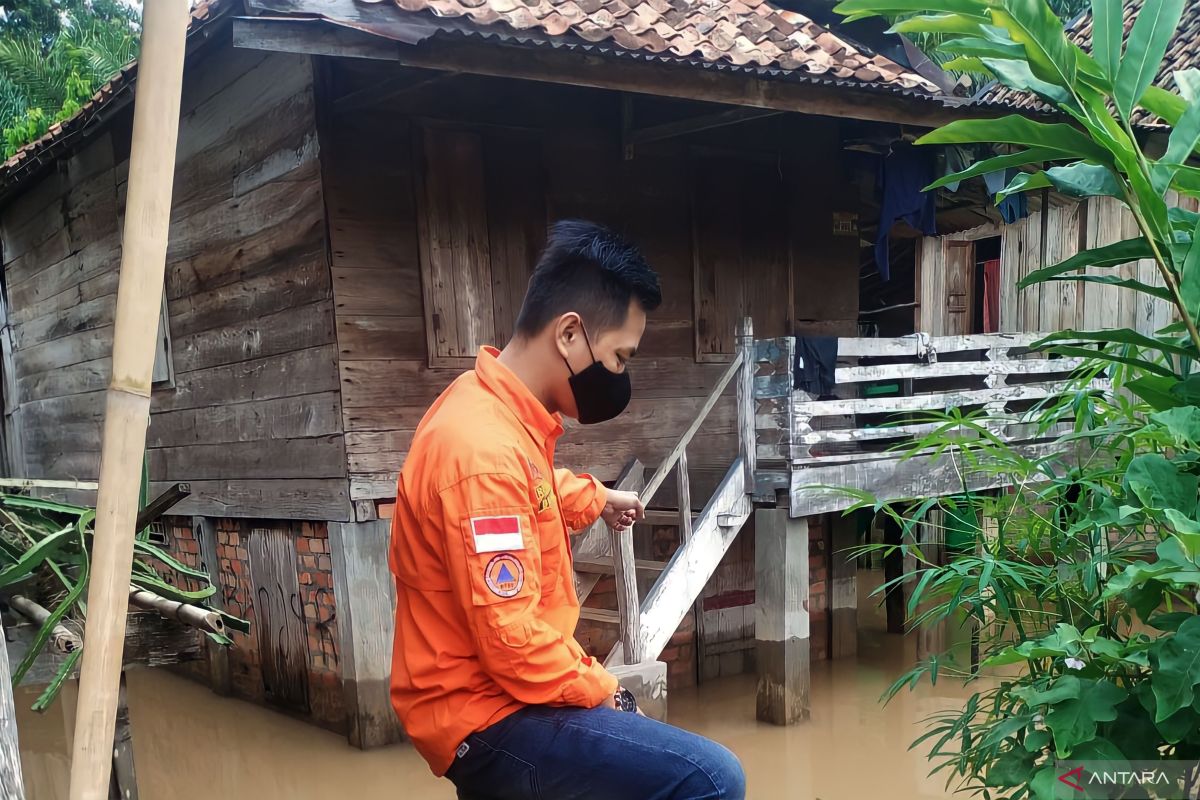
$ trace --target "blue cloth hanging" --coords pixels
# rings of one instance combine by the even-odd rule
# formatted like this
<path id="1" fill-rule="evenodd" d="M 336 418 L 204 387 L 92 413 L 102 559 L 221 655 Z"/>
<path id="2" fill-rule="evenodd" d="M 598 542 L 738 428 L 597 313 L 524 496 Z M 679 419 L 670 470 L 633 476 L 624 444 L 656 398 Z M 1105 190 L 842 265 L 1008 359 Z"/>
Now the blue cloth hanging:
<path id="1" fill-rule="evenodd" d="M 1027 193 L 1021 192 L 1007 197 L 996 206 L 1006 224 L 1012 224 L 1028 215 L 1028 208 Z M 989 173 L 983 176 L 989 195 L 993 198 L 1016 178 L 1020 173 L 1019 169 L 1011 168 L 1006 170 Z"/>
<path id="2" fill-rule="evenodd" d="M 936 152 L 931 148 L 918 148 L 903 141 L 895 144 L 880 166 L 880 188 L 882 199 L 879 230 L 875 247 L 875 260 L 883 281 L 890 280 L 889 233 L 895 222 L 902 219 L 926 235 L 936 235 L 936 193 L 922 190 L 936 179 Z"/>

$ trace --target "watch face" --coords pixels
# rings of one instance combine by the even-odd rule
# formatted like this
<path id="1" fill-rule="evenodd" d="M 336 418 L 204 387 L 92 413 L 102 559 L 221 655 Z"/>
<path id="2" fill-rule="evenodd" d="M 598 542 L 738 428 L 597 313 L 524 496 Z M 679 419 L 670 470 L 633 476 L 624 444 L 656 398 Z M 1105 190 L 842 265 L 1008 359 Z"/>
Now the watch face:
<path id="1" fill-rule="evenodd" d="M 622 710 L 626 712 L 635 712 L 637 708 L 636 700 L 632 693 L 627 689 L 621 688 L 618 693 L 617 697 Z"/>

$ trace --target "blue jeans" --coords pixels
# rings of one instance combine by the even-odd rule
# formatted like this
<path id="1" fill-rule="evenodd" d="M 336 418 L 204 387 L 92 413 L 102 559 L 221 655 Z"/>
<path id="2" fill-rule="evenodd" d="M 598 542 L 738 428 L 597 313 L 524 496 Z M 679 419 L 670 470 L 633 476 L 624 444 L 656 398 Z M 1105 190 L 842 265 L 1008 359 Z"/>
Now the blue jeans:
<path id="1" fill-rule="evenodd" d="M 635 714 L 604 708 L 588 709 L 565 707 L 529 706 L 479 733 L 469 736 L 446 776 L 457 786 L 459 800 L 745 800 L 745 775 L 737 758 L 726 748 L 701 736 Z"/>

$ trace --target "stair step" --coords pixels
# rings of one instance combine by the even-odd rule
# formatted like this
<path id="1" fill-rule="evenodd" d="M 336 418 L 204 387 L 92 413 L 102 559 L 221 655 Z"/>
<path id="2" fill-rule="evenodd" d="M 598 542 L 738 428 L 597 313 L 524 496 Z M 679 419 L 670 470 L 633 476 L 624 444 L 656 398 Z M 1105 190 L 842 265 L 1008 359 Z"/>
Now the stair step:
<path id="1" fill-rule="evenodd" d="M 620 624 L 620 617 L 617 611 L 605 609 L 589 608 L 585 607 L 580 609 L 580 618 L 586 620 L 609 624 Z"/>
<path id="2" fill-rule="evenodd" d="M 600 574 L 613 574 L 615 571 L 611 557 L 584 558 L 578 557 L 573 559 L 573 566 L 577 572 Z M 635 559 L 635 568 L 640 571 L 661 573 L 667 567 L 667 562 L 642 559 Z"/>

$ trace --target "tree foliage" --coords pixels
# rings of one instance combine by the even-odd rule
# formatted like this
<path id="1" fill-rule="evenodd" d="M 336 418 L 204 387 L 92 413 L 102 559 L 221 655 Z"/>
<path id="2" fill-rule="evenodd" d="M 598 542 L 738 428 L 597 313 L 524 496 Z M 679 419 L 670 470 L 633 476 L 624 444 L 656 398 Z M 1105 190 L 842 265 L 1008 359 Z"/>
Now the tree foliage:
<path id="1" fill-rule="evenodd" d="M 1066 36 L 1061 19 L 1045 0 L 844 0 L 837 9 L 852 18 L 886 15 L 907 33 L 936 35 L 952 66 L 985 73 L 1012 89 L 1035 94 L 1057 111 L 1057 119 L 1019 117 L 956 120 L 918 140 L 925 144 L 989 143 L 1003 153 L 947 179 L 951 182 L 1005 166 L 1024 169 L 1000 195 L 1050 188 L 1074 198 L 1115 197 L 1127 207 L 1138 228 L 1133 239 L 1083 252 L 1027 276 L 1022 285 L 1063 280 L 1102 282 L 1171 302 L 1178 321 L 1150 335 L 1130 330 L 1064 331 L 1050 336 L 1039 346 L 1088 361 L 1078 390 L 1024 416 L 1046 426 L 1070 421 L 1073 428 L 1045 458 L 1033 459 L 990 434 L 977 415 L 954 410 L 929 418 L 939 425 L 914 448 L 954 459 L 963 475 L 964 498 L 935 498 L 885 506 L 862 494 L 856 507 L 883 510 L 901 523 L 906 536 L 898 548 L 922 564 L 909 584 L 909 615 L 916 626 L 966 620 L 978 634 L 984 668 L 1000 671 L 961 708 L 933 717 L 922 739 L 950 781 L 977 796 L 1050 799 L 1055 795 L 1055 758 L 1107 760 L 1200 759 L 1200 374 L 1200 214 L 1176 205 L 1181 196 L 1200 197 L 1200 169 L 1194 163 L 1200 139 L 1200 69 L 1175 72 L 1173 91 L 1153 85 L 1184 9 L 1184 0 L 1145 2 L 1127 38 L 1123 32 L 1121 0 L 1092 0 L 1094 50 L 1086 54 Z M 921 534 L 949 514 L 975 530 L 975 545 L 946 562 L 927 556 Z M 923 661 L 891 687 L 890 693 L 951 672 L 952 653 Z M 1142 147 L 1137 122 L 1147 116 L 1170 126 L 1165 152 L 1154 159 Z M 969 477 L 1000 473 L 1014 489 L 992 496 L 965 496 Z M 1118 268 L 1141 259 L 1153 261 L 1162 285 L 1134 281 Z M 1087 386 L 1100 373 L 1112 379 L 1116 391 L 1099 394 Z"/>
<path id="2" fill-rule="evenodd" d="M 116 0 L 23 0 L 5 8 L 4 20 L 0 22 L 0 129 L 6 158 L 23 145 L 46 132 L 49 126 L 74 114 L 89 97 L 137 54 L 139 31 L 137 10 Z"/>

